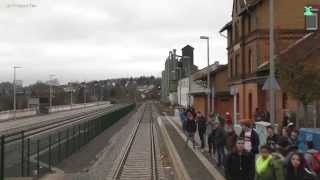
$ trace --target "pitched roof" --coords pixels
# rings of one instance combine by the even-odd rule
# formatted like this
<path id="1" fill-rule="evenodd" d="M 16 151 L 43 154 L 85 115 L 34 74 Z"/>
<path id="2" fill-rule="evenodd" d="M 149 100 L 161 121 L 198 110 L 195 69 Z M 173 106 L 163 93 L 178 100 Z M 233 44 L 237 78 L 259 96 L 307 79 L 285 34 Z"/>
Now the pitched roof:
<path id="1" fill-rule="evenodd" d="M 186 45 L 186 46 L 182 48 L 182 50 L 187 49 L 193 49 L 191 50 L 195 49 L 191 46 L 190 45 Z"/>
<path id="2" fill-rule="evenodd" d="M 227 69 L 229 67 L 225 64 L 221 65 L 214 63 L 216 64 L 212 64 L 209 66 L 210 75 L 213 75 L 219 72 Z M 192 75 L 192 79 L 194 80 L 205 79 L 207 78 L 208 68 L 208 67 L 206 67 L 198 71 L 193 74 Z"/>

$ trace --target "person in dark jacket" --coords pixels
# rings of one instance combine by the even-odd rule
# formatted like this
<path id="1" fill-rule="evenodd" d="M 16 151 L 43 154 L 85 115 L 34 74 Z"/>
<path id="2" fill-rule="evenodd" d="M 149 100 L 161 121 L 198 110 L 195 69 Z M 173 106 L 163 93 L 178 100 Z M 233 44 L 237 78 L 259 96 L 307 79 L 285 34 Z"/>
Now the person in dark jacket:
<path id="1" fill-rule="evenodd" d="M 224 165 L 225 157 L 225 148 L 224 150 L 226 143 L 226 139 L 227 137 L 226 132 L 224 128 L 224 122 L 222 122 L 220 121 L 217 125 L 217 127 L 215 131 L 215 142 L 216 148 L 218 159 L 218 166 Z"/>
<path id="2" fill-rule="evenodd" d="M 294 146 L 298 146 L 298 131 L 292 130 L 294 131 L 291 131 L 290 135 L 288 141 L 289 139 L 289 145 L 290 147 Z"/>
<path id="3" fill-rule="evenodd" d="M 286 179 L 287 180 L 316 180 L 315 175 L 313 175 L 310 171 L 305 168 L 305 164 L 304 160 L 303 155 L 297 152 L 294 152 L 291 156 L 291 157 L 285 169 Z"/>
<path id="4" fill-rule="evenodd" d="M 203 114 L 201 112 L 197 112 L 196 120 L 198 127 L 197 125 L 198 129 L 198 132 L 201 143 L 201 149 L 204 149 L 205 145 L 205 139 L 204 135 L 206 131 L 207 125 L 207 121 Z"/>
<path id="5" fill-rule="evenodd" d="M 278 136 L 274 133 L 273 128 L 270 126 L 268 126 L 267 129 L 267 138 L 266 143 L 270 148 L 273 153 L 276 149 L 276 145 L 278 140 Z"/>
<path id="6" fill-rule="evenodd" d="M 245 151 L 244 148 L 244 140 L 240 138 L 237 141 L 233 152 L 230 153 L 226 158 L 225 172 L 226 178 L 228 180 L 253 180 L 254 178 L 254 158 L 252 158 L 252 154 Z"/>
<path id="7" fill-rule="evenodd" d="M 229 132 L 227 132 L 227 138 L 226 147 L 228 152 L 229 152 L 233 151 L 236 146 L 237 139 L 237 135 L 234 129 L 233 129 Z"/>
<path id="8" fill-rule="evenodd" d="M 193 144 L 193 148 L 195 148 L 195 143 L 194 136 L 197 129 L 197 127 L 195 119 L 192 113 L 193 112 L 188 111 L 187 114 L 186 130 L 187 134 L 186 147 L 188 146 L 188 141 L 191 140 Z"/>
<path id="9" fill-rule="evenodd" d="M 208 118 L 208 120 L 207 124 L 208 124 L 207 128 L 209 133 L 208 136 L 208 145 L 209 149 L 208 154 L 209 152 L 209 157 L 212 157 L 215 153 L 216 152 L 215 149 L 216 149 L 215 146 L 215 133 L 216 127 L 214 119 L 214 115 L 215 114 L 211 113 Z"/>
<path id="10" fill-rule="evenodd" d="M 290 147 L 289 137 L 288 132 L 286 127 L 285 126 L 282 130 L 282 134 L 281 135 L 278 139 L 278 140 L 277 144 L 279 145 L 279 149 L 280 153 L 284 156 L 286 156 L 288 152 L 288 148 Z"/>

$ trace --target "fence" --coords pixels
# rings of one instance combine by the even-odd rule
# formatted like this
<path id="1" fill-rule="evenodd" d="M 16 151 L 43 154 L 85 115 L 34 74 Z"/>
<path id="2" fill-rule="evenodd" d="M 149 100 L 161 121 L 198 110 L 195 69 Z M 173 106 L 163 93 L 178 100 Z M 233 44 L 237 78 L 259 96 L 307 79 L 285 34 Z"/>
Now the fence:
<path id="1" fill-rule="evenodd" d="M 92 120 L 87 120 L 78 124 L 62 128 L 54 132 L 51 132 L 47 134 L 35 136 L 27 136 L 25 131 L 9 135 L 2 135 L 0 141 L 0 180 L 11 177 L 31 177 L 40 176 L 52 170 L 52 167 L 60 163 L 61 161 L 80 149 L 80 148 L 105 130 L 118 120 L 135 108 L 135 104 L 132 104 L 100 116 Z"/>

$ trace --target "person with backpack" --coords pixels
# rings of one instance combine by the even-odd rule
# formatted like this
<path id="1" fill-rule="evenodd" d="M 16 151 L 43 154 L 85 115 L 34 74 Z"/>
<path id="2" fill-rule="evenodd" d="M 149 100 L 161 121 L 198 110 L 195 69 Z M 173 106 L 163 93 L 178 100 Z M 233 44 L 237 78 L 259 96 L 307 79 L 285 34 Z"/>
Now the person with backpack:
<path id="1" fill-rule="evenodd" d="M 293 152 L 295 153 L 292 153 L 288 163 L 285 168 L 285 172 L 286 178 L 285 180 L 315 180 L 315 176 L 309 170 L 305 168 L 305 164 L 304 159 L 302 154 L 297 152 Z"/>
<path id="2" fill-rule="evenodd" d="M 307 140 L 306 142 L 307 150 L 304 155 L 304 158 L 306 162 L 306 167 L 315 174 L 319 175 L 320 173 L 320 152 L 315 149 L 314 146 L 313 141 L 311 140 Z"/>

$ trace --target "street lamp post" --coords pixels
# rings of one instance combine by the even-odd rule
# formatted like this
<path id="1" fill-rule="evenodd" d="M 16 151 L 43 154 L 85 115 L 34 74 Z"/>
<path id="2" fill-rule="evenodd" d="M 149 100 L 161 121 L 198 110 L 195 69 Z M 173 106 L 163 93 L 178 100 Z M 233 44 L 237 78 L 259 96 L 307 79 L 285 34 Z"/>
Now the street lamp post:
<path id="1" fill-rule="evenodd" d="M 207 86 L 208 90 L 207 95 L 207 102 L 208 100 L 207 104 L 208 108 L 207 106 L 207 115 L 209 115 L 210 111 L 210 105 L 211 107 L 210 102 L 211 91 L 210 84 L 210 71 L 209 66 L 210 68 L 209 51 L 209 37 L 207 36 L 200 36 L 200 40 L 201 39 L 207 40 Z M 213 109 L 212 109 L 213 111 L 215 110 Z"/>
<path id="2" fill-rule="evenodd" d="M 13 89 L 14 93 L 13 91 L 14 97 L 14 106 L 13 104 L 14 108 L 13 106 L 14 112 L 14 120 L 16 120 L 16 69 L 21 68 L 23 67 L 14 66 L 13 68 L 14 70 L 14 76 L 13 85 Z"/>

